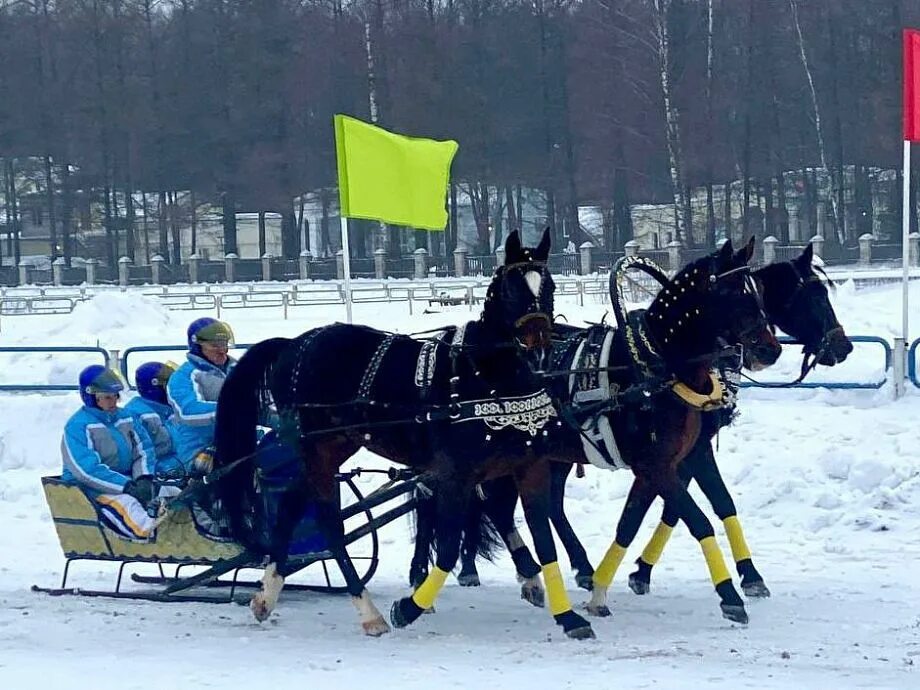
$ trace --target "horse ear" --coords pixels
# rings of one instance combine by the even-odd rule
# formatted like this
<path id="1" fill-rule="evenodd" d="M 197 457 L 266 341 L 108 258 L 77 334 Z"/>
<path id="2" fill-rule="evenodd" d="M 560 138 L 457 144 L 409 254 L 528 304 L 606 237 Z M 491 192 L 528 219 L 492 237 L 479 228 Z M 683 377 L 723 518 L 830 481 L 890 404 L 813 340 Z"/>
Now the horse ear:
<path id="1" fill-rule="evenodd" d="M 548 260 L 551 244 L 550 229 L 548 225 L 544 230 L 543 236 L 534 253 L 535 260 L 544 262 Z"/>
<path id="2" fill-rule="evenodd" d="M 507 237 L 505 245 L 505 258 L 506 264 L 515 263 L 521 259 L 522 249 L 519 235 L 517 231 L 513 231 Z"/>
<path id="3" fill-rule="evenodd" d="M 813 245 L 809 242 L 804 249 L 801 255 L 796 259 L 796 263 L 807 271 L 810 271 L 813 263 Z"/>
<path id="4" fill-rule="evenodd" d="M 735 262 L 738 266 L 747 265 L 753 256 L 755 247 L 755 237 L 752 235 L 748 242 L 734 254 L 734 258 Z"/>
<path id="5" fill-rule="evenodd" d="M 724 266 L 728 265 L 732 260 L 734 252 L 731 239 L 727 239 L 720 248 L 717 253 L 717 258 L 721 265 Z"/>

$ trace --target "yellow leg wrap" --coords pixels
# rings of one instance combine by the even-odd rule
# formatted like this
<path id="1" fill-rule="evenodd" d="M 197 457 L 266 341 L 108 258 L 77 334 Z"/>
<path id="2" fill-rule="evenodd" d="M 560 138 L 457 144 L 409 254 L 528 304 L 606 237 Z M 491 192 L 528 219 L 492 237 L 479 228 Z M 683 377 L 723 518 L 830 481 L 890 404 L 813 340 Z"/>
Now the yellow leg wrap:
<path id="1" fill-rule="evenodd" d="M 710 536 L 701 540 L 700 544 L 708 567 L 713 584 L 717 585 L 725 581 L 730 579 L 730 575 L 725 564 L 724 559 L 715 537 Z"/>
<path id="2" fill-rule="evenodd" d="M 650 540 L 641 555 L 641 559 L 646 563 L 650 565 L 655 565 L 660 559 L 662 552 L 672 533 L 674 528 L 661 521 L 656 528 Z"/>
<path id="3" fill-rule="evenodd" d="M 751 553 L 745 539 L 743 531 L 737 516 L 729 516 L 723 522 L 724 526 L 730 545 L 733 557 L 736 562 L 751 558 Z"/>
<path id="4" fill-rule="evenodd" d="M 618 568 L 626 552 L 626 547 L 622 546 L 614 541 L 605 554 L 602 560 L 596 569 L 593 578 L 594 584 L 604 588 L 608 588 L 612 582 Z"/>
<path id="5" fill-rule="evenodd" d="M 421 608 L 426 610 L 432 607 L 439 592 L 447 578 L 448 573 L 438 567 L 434 567 L 421 585 L 415 591 L 412 596 L 413 601 Z"/>
<path id="6" fill-rule="evenodd" d="M 571 604 L 565 588 L 559 566 L 557 562 L 553 562 L 542 566 L 542 571 L 544 579 L 549 606 L 550 613 L 555 616 L 565 612 L 571 610 Z"/>

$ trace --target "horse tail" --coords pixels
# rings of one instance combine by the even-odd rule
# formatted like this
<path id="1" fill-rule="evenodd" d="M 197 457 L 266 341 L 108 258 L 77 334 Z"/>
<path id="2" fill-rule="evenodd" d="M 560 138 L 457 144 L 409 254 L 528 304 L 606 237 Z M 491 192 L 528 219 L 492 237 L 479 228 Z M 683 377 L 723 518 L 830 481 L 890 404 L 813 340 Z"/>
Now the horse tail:
<path id="1" fill-rule="evenodd" d="M 504 546 L 500 532 L 486 512 L 484 502 L 475 494 L 470 501 L 465 515 L 457 517 L 463 520 L 462 531 L 462 548 L 464 552 L 475 550 L 476 555 L 491 561 Z M 417 543 L 416 554 L 427 547 L 428 558 L 432 563 L 436 562 L 438 533 L 436 517 L 438 496 L 436 491 L 427 488 L 423 491 L 416 491 L 417 504 L 414 513 L 413 536 Z M 429 544 L 418 544 L 418 539 L 427 539 Z M 427 529 L 419 530 L 419 523 L 425 524 Z"/>
<path id="2" fill-rule="evenodd" d="M 215 483 L 215 492 L 221 501 L 234 537 L 249 548 L 264 548 L 261 537 L 265 534 L 258 516 L 262 515 L 260 499 L 255 490 L 255 474 L 257 465 L 254 461 L 257 445 L 257 429 L 269 400 L 269 376 L 272 367 L 291 342 L 288 338 L 273 338 L 255 344 L 241 357 L 225 380 L 218 399 L 215 434 L 215 465 L 218 470 L 242 459 L 236 466 Z"/>

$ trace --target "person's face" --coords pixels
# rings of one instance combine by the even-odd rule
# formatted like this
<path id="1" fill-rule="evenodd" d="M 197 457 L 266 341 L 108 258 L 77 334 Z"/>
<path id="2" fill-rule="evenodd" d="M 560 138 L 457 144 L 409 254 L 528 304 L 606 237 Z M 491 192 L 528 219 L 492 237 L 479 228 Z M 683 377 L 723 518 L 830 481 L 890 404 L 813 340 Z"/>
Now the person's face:
<path id="1" fill-rule="evenodd" d="M 96 393 L 95 397 L 98 407 L 105 412 L 113 412 L 116 408 L 119 397 L 118 393 Z"/>
<path id="2" fill-rule="evenodd" d="M 217 366 L 222 367 L 228 360 L 228 343 L 225 341 L 205 341 L 200 344 L 202 353 L 205 359 Z"/>

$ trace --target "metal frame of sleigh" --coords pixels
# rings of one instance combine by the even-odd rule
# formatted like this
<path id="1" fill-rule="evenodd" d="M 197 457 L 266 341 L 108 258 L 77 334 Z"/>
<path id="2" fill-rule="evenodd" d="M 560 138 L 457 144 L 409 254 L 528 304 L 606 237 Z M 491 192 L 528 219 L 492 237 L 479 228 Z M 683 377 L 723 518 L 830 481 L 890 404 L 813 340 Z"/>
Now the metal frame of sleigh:
<path id="1" fill-rule="evenodd" d="M 240 571 L 263 568 L 263 555 L 246 551 L 235 542 L 214 538 L 199 527 L 186 504 L 171 508 L 152 539 L 146 542 L 132 541 L 121 536 L 105 523 L 96 506 L 79 486 L 52 476 L 42 478 L 43 489 L 66 561 L 60 586 L 55 589 L 33 585 L 32 591 L 57 596 L 107 597 L 167 602 L 174 601 L 216 603 L 233 603 L 238 588 L 259 588 L 260 581 L 242 578 Z M 354 517 L 362 522 L 345 533 L 346 545 L 360 544 L 360 553 L 351 554 L 365 585 L 371 580 L 379 564 L 378 529 L 413 510 L 415 505 L 414 491 L 419 480 L 406 470 L 372 470 L 356 468 L 338 475 L 340 490 L 346 490 L 357 500 L 341 509 L 343 522 Z M 103 590 L 68 587 L 71 563 L 84 560 L 120 563 L 114 589 Z M 314 547 L 292 556 L 298 572 L 319 563 L 326 584 L 288 584 L 285 589 L 344 594 L 345 586 L 333 584 L 327 562 L 333 558 L 323 547 L 318 530 L 313 535 Z M 135 564 L 155 565 L 160 573 L 154 576 L 131 573 L 131 581 L 149 586 L 137 589 L 122 589 L 125 567 Z M 368 473 L 388 475 L 384 484 L 365 496 L 354 481 L 354 477 Z M 374 510 L 405 496 L 405 500 L 375 515 Z M 190 566 L 205 567 L 201 571 L 182 577 L 182 571 Z M 163 566 L 175 566 L 172 575 L 168 575 Z M 303 521 L 309 528 L 309 518 Z"/>

